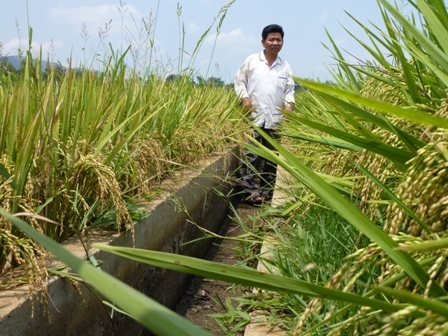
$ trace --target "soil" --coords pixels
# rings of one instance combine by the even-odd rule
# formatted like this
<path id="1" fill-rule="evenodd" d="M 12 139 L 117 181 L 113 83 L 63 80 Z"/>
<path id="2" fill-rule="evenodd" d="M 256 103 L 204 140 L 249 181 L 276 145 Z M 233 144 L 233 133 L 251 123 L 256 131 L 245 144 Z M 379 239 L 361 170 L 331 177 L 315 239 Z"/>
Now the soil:
<path id="1" fill-rule="evenodd" d="M 230 283 L 218 280 L 209 279 L 198 277 L 194 277 L 177 307 L 175 311 L 194 323 L 208 330 L 214 335 L 221 336 L 223 333 L 217 322 L 210 314 L 222 313 L 226 312 L 219 303 L 219 301 L 225 303 L 227 298 L 241 296 L 241 291 L 233 289 Z M 241 246 L 239 242 L 226 239 L 216 239 L 205 259 L 221 263 L 233 265 L 238 262 L 238 255 L 237 251 Z M 229 216 L 225 222 L 219 234 L 226 237 L 235 237 L 243 233 L 239 224 L 232 220 L 236 215 L 229 212 Z M 237 200 L 234 205 L 237 215 L 244 221 L 248 220 L 258 212 L 259 208 L 251 206 Z"/>

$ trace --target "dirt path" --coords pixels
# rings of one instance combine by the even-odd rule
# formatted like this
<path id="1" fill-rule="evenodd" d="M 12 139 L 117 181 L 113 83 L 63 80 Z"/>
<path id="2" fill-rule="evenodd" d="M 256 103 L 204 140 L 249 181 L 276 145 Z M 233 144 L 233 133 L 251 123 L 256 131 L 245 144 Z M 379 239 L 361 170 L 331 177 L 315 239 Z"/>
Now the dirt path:
<path id="1" fill-rule="evenodd" d="M 193 277 L 191 283 L 176 309 L 177 312 L 196 324 L 209 330 L 214 335 L 221 336 L 223 333 L 213 317 L 207 315 L 218 313 L 222 313 L 225 311 L 217 301 L 218 300 L 225 303 L 227 298 L 238 296 L 238 292 L 229 289 L 230 284 L 223 281 Z M 205 259 L 221 263 L 233 265 L 237 263 L 237 254 L 235 250 L 240 247 L 240 243 L 235 241 L 227 240 L 216 240 L 207 255 Z M 227 218 L 220 233 L 221 236 L 231 237 L 235 237 L 239 235 L 243 232 L 238 223 L 235 223 L 231 218 Z M 247 220 L 258 212 L 258 208 L 247 205 L 241 202 L 236 201 L 234 206 L 238 215 L 243 221 Z M 233 218 L 235 214 L 229 213 L 229 216 Z"/>

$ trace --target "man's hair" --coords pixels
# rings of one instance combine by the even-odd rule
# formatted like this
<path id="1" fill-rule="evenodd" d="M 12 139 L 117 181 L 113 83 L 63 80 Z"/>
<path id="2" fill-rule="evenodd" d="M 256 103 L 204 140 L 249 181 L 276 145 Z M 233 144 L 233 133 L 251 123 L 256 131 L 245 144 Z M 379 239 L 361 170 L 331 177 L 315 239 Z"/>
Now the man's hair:
<path id="1" fill-rule="evenodd" d="M 283 28 L 279 25 L 276 24 L 272 24 L 265 27 L 262 32 L 262 39 L 265 40 L 266 40 L 269 34 L 272 33 L 280 33 L 283 40 L 284 34 Z"/>

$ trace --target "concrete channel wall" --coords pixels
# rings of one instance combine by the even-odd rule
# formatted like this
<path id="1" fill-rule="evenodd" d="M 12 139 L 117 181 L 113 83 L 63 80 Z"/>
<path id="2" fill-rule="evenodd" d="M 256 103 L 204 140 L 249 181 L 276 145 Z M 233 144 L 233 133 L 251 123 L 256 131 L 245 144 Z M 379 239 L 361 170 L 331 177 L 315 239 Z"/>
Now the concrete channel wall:
<path id="1" fill-rule="evenodd" d="M 225 194 L 230 191 L 230 184 L 222 181 L 235 167 L 236 163 L 234 155 L 230 152 L 223 154 L 214 154 L 202 164 L 200 169 L 186 169 L 161 185 L 162 193 L 145 208 L 151 212 L 150 216 L 135 224 L 135 247 L 170 252 L 199 257 L 204 256 L 212 241 L 208 239 L 199 241 L 193 244 L 182 244 L 202 236 L 201 231 L 187 220 L 187 215 L 177 207 L 176 202 L 183 204 L 189 215 L 200 226 L 215 232 L 219 231 L 224 219 L 227 215 L 229 198 L 219 196 L 217 190 Z M 113 319 L 109 317 L 110 310 L 103 307 L 101 299 L 84 284 L 80 284 L 78 288 L 82 293 L 82 298 L 78 291 L 69 280 L 53 276 L 48 283 L 47 305 L 29 299 L 28 289 L 24 287 L 13 290 L 0 292 L 0 335 L 149 335 L 140 325 L 130 318 L 115 312 Z M 174 308 L 186 287 L 189 277 L 183 274 L 137 263 L 100 251 L 92 251 L 95 258 L 103 263 L 100 269 L 111 274 L 170 308 Z M 111 244 L 117 246 L 133 246 L 131 233 L 103 232 L 92 232 L 92 241 Z M 74 238 L 63 244 L 71 251 L 81 257 L 85 256 L 79 243 Z"/>

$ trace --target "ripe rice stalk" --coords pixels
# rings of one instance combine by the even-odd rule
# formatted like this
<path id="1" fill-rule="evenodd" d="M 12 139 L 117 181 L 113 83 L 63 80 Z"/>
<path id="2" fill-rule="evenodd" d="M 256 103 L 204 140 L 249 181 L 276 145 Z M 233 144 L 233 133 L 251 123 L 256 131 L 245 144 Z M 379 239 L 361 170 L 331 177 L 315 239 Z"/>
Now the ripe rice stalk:
<path id="1" fill-rule="evenodd" d="M 150 194 L 155 182 L 166 176 L 173 169 L 178 169 L 178 163 L 193 164 L 212 151 L 225 148 L 229 142 L 228 135 L 237 136 L 246 125 L 237 107 L 237 101 L 232 91 L 218 87 L 201 90 L 190 83 L 186 77 L 176 86 L 154 76 L 144 79 L 124 76 L 125 70 L 121 68 L 114 72 L 114 78 L 93 71 L 68 69 L 66 75 L 57 79 L 51 71 L 45 81 L 40 73 L 31 66 L 36 60 L 29 59 L 23 77 L 2 87 L 0 105 L 2 113 L 0 137 L 2 164 L 13 178 L 5 186 L 17 185 L 17 188 L 7 188 L 7 197 L 1 198 L 1 205 L 12 212 L 30 212 L 38 214 L 64 225 L 56 225 L 35 219 L 33 224 L 51 237 L 60 241 L 75 233 L 75 227 L 83 234 L 88 234 L 87 226 L 113 205 L 116 213 L 117 226 L 132 230 L 133 222 L 124 200 L 130 198 L 143 199 Z M 0 262 L 8 255 L 3 253 Z M 83 223 L 80 227 L 71 223 Z"/>
<path id="2" fill-rule="evenodd" d="M 410 163 L 410 168 L 403 177 L 403 181 L 398 187 L 396 191 L 398 197 L 403 200 L 407 206 L 414 209 L 417 216 L 427 223 L 430 223 L 432 231 L 439 234 L 447 231 L 447 221 L 446 214 L 448 214 L 446 196 L 447 178 L 446 173 L 447 159 L 443 153 L 448 144 L 447 141 L 447 132 L 444 130 L 432 133 L 433 140 L 426 146 L 419 150 L 418 154 Z M 398 207 L 392 205 L 389 210 L 385 227 L 385 231 L 395 234 L 400 231 L 414 235 L 414 236 L 427 235 L 416 221 L 408 216 L 403 210 Z"/>
<path id="3" fill-rule="evenodd" d="M 255 152 L 277 162 L 305 186 L 318 195 L 329 207 L 342 216 L 354 227 L 371 240 L 369 245 L 350 254 L 344 264 L 329 280 L 326 287 L 255 272 L 183 258 L 154 252 L 117 249 L 113 252 L 159 266 L 219 278 L 242 283 L 293 294 L 320 298 L 309 302 L 302 315 L 296 322 L 298 332 L 304 326 L 310 326 L 308 317 L 315 313 L 326 312 L 328 320 L 343 309 L 325 310 L 324 305 L 332 304 L 322 300 L 321 295 L 352 304 L 349 317 L 337 323 L 333 334 L 354 331 L 363 334 L 398 334 L 443 332 L 448 314 L 446 305 L 442 300 L 446 295 L 446 255 L 437 251 L 421 251 L 403 252 L 400 247 L 420 243 L 428 238 L 424 235 L 414 236 L 406 232 L 386 232 L 361 212 L 343 195 L 323 179 L 333 180 L 323 174 L 313 173 L 308 166 L 281 145 L 272 143 L 278 153 L 282 154 L 282 158 L 262 147 L 249 147 Z M 419 92 L 417 84 L 406 93 L 397 91 L 406 98 L 400 106 L 361 95 L 365 78 L 343 62 L 341 77 L 344 71 L 351 71 L 345 78 L 351 78 L 353 83 L 326 86 L 306 81 L 301 81 L 320 94 L 324 99 L 312 107 L 308 107 L 308 111 L 318 110 L 320 106 L 325 105 L 325 112 L 316 114 L 315 124 L 290 117 L 292 123 L 305 124 L 309 139 L 321 139 L 325 132 L 332 132 L 332 136 L 345 137 L 345 143 L 352 143 L 353 156 L 370 164 L 366 168 L 376 175 L 383 169 L 387 178 L 377 176 L 379 183 L 371 184 L 364 192 L 369 196 L 366 202 L 372 202 L 370 189 L 382 184 L 392 190 L 400 184 L 403 175 L 411 171 L 413 164 L 422 171 L 436 167 L 438 175 L 430 177 L 435 186 L 445 177 L 443 171 L 445 144 L 438 148 L 439 152 L 435 154 L 436 144 L 426 143 L 435 134 L 442 134 L 447 124 L 442 114 L 436 116 L 434 106 L 423 111 L 423 98 L 413 97 Z M 195 102 L 189 100 L 191 92 L 168 87 L 163 89 L 150 91 L 161 113 L 156 113 L 140 131 L 153 130 L 148 134 L 161 134 L 157 138 L 161 143 L 175 145 L 166 149 L 170 160 L 176 156 L 179 148 L 191 150 L 188 144 L 177 139 L 183 130 L 189 137 L 197 125 L 192 120 L 201 120 L 201 124 L 208 125 L 205 115 L 197 113 L 189 115 Z M 428 64 L 429 71 L 418 70 L 414 72 L 413 66 L 426 64 L 427 59 L 421 55 L 427 48 L 414 49 L 417 62 L 408 62 L 402 75 L 387 78 L 381 83 L 392 83 L 398 78 L 401 91 L 405 87 L 404 83 L 419 75 L 438 74 L 438 70 Z M 102 174 L 109 175 L 101 169 L 102 159 L 120 140 L 118 136 L 105 140 L 103 146 L 108 151 L 85 166 L 87 171 L 97 169 Z M 110 121 L 104 117 L 94 126 L 101 130 L 104 125 L 115 130 L 126 118 L 121 118 Z M 371 287 L 361 281 L 374 268 L 380 269 L 378 281 Z M 343 158 L 346 153 L 333 153 L 330 145 L 313 163 L 317 165 L 325 160 L 326 156 Z M 174 123 L 188 119 L 192 123 L 180 130 L 162 118 L 162 113 L 173 116 Z M 124 145 L 109 162 L 115 164 L 121 161 L 130 148 Z M 73 160 L 73 165 L 85 158 L 93 146 L 92 142 L 86 141 L 78 160 Z M 378 145 L 383 145 L 379 154 L 377 149 L 370 159 L 361 157 L 358 148 L 363 148 L 366 154 Z M 386 149 L 401 154 L 398 164 L 384 153 Z M 351 171 L 346 160 L 338 171 L 346 178 Z M 388 27 L 393 40 L 399 40 L 397 31 Z M 29 229 L 6 214 L 2 214 L 24 229 Z M 412 41 L 420 40 L 427 44 L 426 40 L 414 33 Z M 403 62 L 405 53 L 399 51 L 396 60 Z M 424 190 L 425 183 L 421 183 L 414 195 Z M 124 106 L 123 101 L 109 98 L 120 106 Z M 114 109 L 107 102 L 102 110 Z M 441 64 L 444 58 L 438 54 L 437 62 Z M 401 33 L 400 37 L 410 37 L 409 33 Z M 413 202 L 406 205 L 415 211 Z M 400 45 L 394 42 L 392 51 Z M 436 81 L 425 77 L 424 82 Z M 429 215 L 440 210 L 437 206 Z M 134 139 L 141 134 L 136 130 Z M 97 186 L 99 196 L 102 186 Z M 344 151 L 348 151 L 349 146 L 345 145 Z M 429 153 L 428 160 L 423 153 Z M 101 246 L 107 251 L 113 249 Z M 305 150 L 311 152 L 310 145 Z M 316 125 L 317 131 L 311 132 Z M 181 159 L 188 159 L 185 154 Z M 402 159 L 407 155 L 409 160 Z"/>
<path id="4" fill-rule="evenodd" d="M 385 221 L 384 230 L 403 246 L 410 246 L 435 237 L 430 233 L 436 230 L 438 236 L 444 237 L 446 230 L 444 212 L 445 208 L 443 195 L 446 154 L 445 132 L 446 124 L 445 82 L 441 73 L 442 69 L 446 71 L 444 56 L 436 48 L 442 48 L 443 43 L 438 43 L 446 34 L 446 25 L 442 26 L 441 21 L 447 22 L 446 8 L 442 1 L 418 1 L 412 5 L 424 12 L 427 34 L 421 34 L 390 4 L 380 1 L 386 9 L 383 13 L 390 37 L 387 41 L 388 34 L 369 35 L 374 39 L 385 39 L 381 45 L 389 47 L 398 64 L 385 66 L 382 56 L 376 56 L 384 67 L 352 67 L 367 76 L 361 95 L 368 98 L 355 99 L 356 94 L 346 93 L 341 96 L 338 88 L 311 84 L 310 87 L 324 94 L 324 99 L 348 108 L 352 114 L 357 110 L 346 103 L 347 99 L 353 105 L 363 106 L 386 122 L 373 124 L 372 132 L 384 142 L 396 148 L 407 148 L 414 154 L 400 173 L 384 156 L 372 155 L 367 147 L 360 159 L 382 184 L 387 185 L 405 205 L 408 209 L 412 210 L 419 221 L 430 227 L 430 232 L 421 229 L 425 227 L 409 216 L 409 211 L 395 202 L 387 201 L 390 206 L 386 209 L 382 206 L 381 216 Z M 336 328 L 332 334 L 337 335 L 347 330 L 371 335 L 384 334 L 415 335 L 436 334 L 445 330 L 446 318 L 430 312 L 425 318 L 411 319 L 411 313 L 416 309 L 413 305 L 416 301 L 405 295 L 400 295 L 395 299 L 409 301 L 409 307 L 391 317 L 368 311 L 361 310 Z M 367 261 L 381 260 L 381 275 L 376 284 L 385 284 L 399 290 L 424 296 L 429 295 L 426 290 L 406 276 L 400 276 L 402 268 L 377 246 L 373 246 L 356 255 L 341 269 L 346 276 L 341 283 L 350 286 L 356 274 L 361 274 Z M 446 281 L 446 257 L 442 251 L 413 253 L 413 258 L 423 265 L 428 260 L 434 261 L 424 268 L 428 274 L 426 288 L 436 283 L 443 287 Z M 374 182 L 366 178 L 362 191 L 364 204 L 381 198 L 381 188 L 376 187 Z M 362 328 L 373 315 L 379 322 L 371 324 L 371 331 L 366 331 Z M 401 48 L 406 48 L 411 56 L 411 60 L 405 58 Z M 415 108 L 415 113 L 405 113 L 396 106 L 404 107 L 409 111 Z M 392 13 L 397 21 L 392 21 L 385 11 Z M 389 113 L 395 117 L 385 117 L 378 113 Z M 382 102 L 395 105 L 390 110 Z M 308 306 L 314 312 L 317 302 Z M 343 70 L 349 65 L 341 60 Z M 431 59 L 431 51 L 438 55 Z M 400 281 L 390 282 L 399 276 Z M 382 103 L 371 102 L 371 98 Z M 351 267 L 352 271 L 348 272 L 346 267 Z M 433 29 L 438 31 L 431 35 Z M 435 62 L 439 68 L 435 69 Z"/>
<path id="5" fill-rule="evenodd" d="M 369 204 L 370 218 L 376 217 L 381 228 L 389 214 L 388 203 L 398 214 L 393 217 L 399 225 L 398 229 L 390 231 L 388 223 L 384 228 L 400 245 L 421 241 L 408 234 L 422 235 L 418 239 L 429 239 L 434 228 L 440 235 L 445 233 L 444 220 L 436 220 L 444 211 L 443 198 L 437 194 L 441 188 L 437 183 L 443 184 L 446 147 L 444 142 L 436 149 L 436 145 L 447 127 L 446 119 L 442 111 L 446 110 L 444 101 L 446 87 L 438 75 L 443 65 L 442 55 L 436 57 L 439 68 L 435 69 L 429 58 L 421 56 L 429 42 L 413 31 L 407 32 L 384 13 L 390 40 L 387 40 L 387 34 L 377 34 L 371 39 L 384 38 L 384 43 L 378 42 L 393 51 L 400 48 L 393 56 L 395 64 L 381 67 L 368 64 L 364 67 L 350 65 L 342 59 L 337 60 L 342 63 L 337 85 L 326 85 L 302 81 L 305 85 L 317 92 L 321 102 L 300 102 L 300 118 L 293 113 L 287 115 L 296 128 L 296 136 L 292 126 L 285 133 L 291 137 L 285 143 L 293 145 L 303 158 L 316 166 L 321 162 L 333 162 L 335 156 L 343 159 L 339 167 L 333 170 L 338 174 L 360 174 L 356 166 L 346 162 L 360 162 L 376 177 L 376 182 L 364 177 L 361 189 L 364 205 Z M 404 272 L 400 265 L 378 246 L 374 245 L 357 255 L 335 275 L 334 286 L 341 286 L 341 290 L 351 290 L 360 275 L 369 271 L 368 264 L 381 268 L 380 276 L 376 285 L 385 285 L 423 296 L 429 295 L 427 289 L 436 284 L 443 288 L 446 280 L 443 271 L 446 267 L 444 254 L 413 254 L 412 259 L 416 260 L 428 275 L 424 283 L 417 284 Z M 403 334 L 430 333 L 431 329 L 419 330 L 426 320 L 432 327 L 435 320 L 439 318 L 441 332 L 445 326 L 444 317 L 430 312 L 426 318 L 412 319 L 416 299 L 396 293 L 395 300 L 409 302 L 408 306 L 391 318 L 381 312 L 362 309 L 340 326 L 334 334 L 354 329 L 363 334 L 362 326 L 371 325 L 370 334 L 395 334 L 402 330 Z M 371 144 L 381 143 L 409 156 L 398 165 L 376 149 L 364 146 L 363 155 L 359 155 L 360 144 L 355 142 L 359 137 Z M 410 202 L 406 195 L 398 191 L 408 172 L 413 174 L 408 183 L 416 182 L 416 189 Z M 356 161 L 341 149 L 331 151 L 336 142 L 323 132 L 345 140 L 338 143 L 341 148 L 355 150 Z M 446 6 L 437 6 L 441 1 L 429 1 L 432 10 L 438 9 L 438 21 L 445 17 Z M 294 142 L 293 137 L 320 143 L 314 149 Z M 418 231 L 411 233 L 406 227 L 410 221 L 411 210 L 422 225 L 413 219 Z M 393 202 L 384 192 L 386 187 L 405 206 Z M 322 307 L 317 300 L 310 303 L 310 314 Z M 292 167 L 290 173 L 296 173 L 298 163 L 284 163 L 285 169 Z M 417 51 L 409 47 L 410 59 L 401 48 L 413 43 Z M 307 158 L 312 151 L 322 160 L 312 161 Z M 422 227 L 429 227 L 434 222 L 435 226 L 423 233 Z M 297 178 L 310 179 L 308 175 L 297 174 Z M 425 43 L 425 47 L 417 46 L 420 39 Z M 418 172 L 413 172 L 413 164 L 418 165 Z M 424 192 L 431 200 L 420 197 Z M 423 202 L 419 213 L 416 205 Z M 428 33 L 428 40 L 437 38 Z M 327 117 L 320 119 L 323 110 Z M 409 189 L 409 185 L 402 186 L 403 190 Z M 353 70 L 359 71 L 361 75 L 354 74 Z M 351 79 L 357 83 L 345 83 Z M 269 155 L 264 151 L 259 151 L 263 155 Z M 429 220 L 428 214 L 435 214 Z M 338 275 L 348 275 L 338 279 Z M 381 62 L 386 60 L 378 56 Z M 432 27 L 429 21 L 427 27 Z"/>

